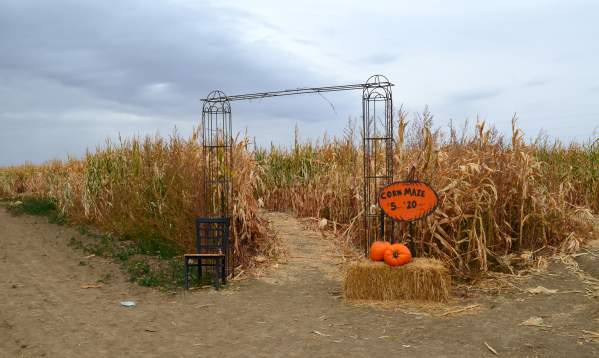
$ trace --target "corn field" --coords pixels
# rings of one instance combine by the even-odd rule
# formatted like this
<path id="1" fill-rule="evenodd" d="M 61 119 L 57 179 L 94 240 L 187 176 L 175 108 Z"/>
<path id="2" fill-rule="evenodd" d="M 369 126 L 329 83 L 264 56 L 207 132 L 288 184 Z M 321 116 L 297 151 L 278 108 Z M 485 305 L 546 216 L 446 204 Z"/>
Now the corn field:
<path id="1" fill-rule="evenodd" d="M 174 243 L 182 251 L 194 248 L 194 218 L 202 212 L 200 205 L 203 185 L 202 162 L 202 149 L 198 140 L 201 130 L 196 130 L 187 141 L 175 133 L 168 139 L 157 137 L 119 139 L 118 143 L 108 142 L 93 153 L 89 152 L 80 160 L 54 161 L 39 166 L 27 165 L 0 169 L 0 196 L 8 197 L 29 196 L 53 200 L 59 209 L 74 224 L 90 224 L 105 232 L 120 236 L 140 237 L 145 235 L 162 238 Z M 261 169 L 249 155 L 244 141 L 237 141 L 233 149 L 236 171 L 233 177 L 233 220 L 232 231 L 234 251 L 240 264 L 247 264 L 254 255 L 260 254 L 271 256 L 276 249 L 273 236 L 268 230 L 267 222 L 258 215 L 258 203 L 253 194 L 260 184 Z"/>
<path id="2" fill-rule="evenodd" d="M 431 216 L 416 224 L 415 244 L 420 255 L 439 258 L 449 266 L 455 276 L 473 277 L 490 270 L 513 272 L 523 265 L 533 263 L 535 258 L 558 251 L 575 252 L 592 234 L 593 209 L 597 214 L 599 207 L 599 149 L 597 145 L 573 145 L 566 147 L 556 143 L 552 145 L 526 144 L 514 118 L 511 138 L 505 139 L 493 128 L 487 128 L 484 122 L 476 123 L 473 134 L 451 127 L 447 133 L 432 129 L 432 115 L 426 111 L 409 122 L 405 112 L 399 113 L 395 136 L 396 145 L 394 154 L 395 180 L 404 179 L 412 165 L 416 166 L 419 179 L 428 182 L 438 191 L 440 202 L 438 210 Z M 357 246 L 362 238 L 362 154 L 355 126 L 350 124 L 341 140 L 324 138 L 317 142 L 296 143 L 292 149 L 273 148 L 257 151 L 256 158 L 264 169 L 263 188 L 259 195 L 269 209 L 291 210 L 298 215 L 327 219 L 341 236 Z M 407 241 L 407 227 L 403 223 L 396 232 L 397 239 Z"/>
<path id="3" fill-rule="evenodd" d="M 394 159 L 396 181 L 404 178 L 410 167 L 416 166 L 419 179 L 428 182 L 438 191 L 440 206 L 434 214 L 416 224 L 415 242 L 419 255 L 434 257 L 443 261 L 457 277 L 474 277 L 489 270 L 511 272 L 541 256 L 561 251 L 574 253 L 592 234 L 593 213 L 599 212 L 599 144 L 596 139 L 586 144 L 564 145 L 544 139 L 526 144 L 514 118 L 511 138 L 506 139 L 483 122 L 476 123 L 473 133 L 451 127 L 445 132 L 433 128 L 432 115 L 426 111 L 410 120 L 405 112 L 400 111 L 396 125 Z M 202 152 L 197 129 L 189 139 L 183 139 L 176 133 L 166 139 L 158 137 L 121 139 L 116 143 L 109 142 L 79 159 L 52 161 L 42 165 L 25 165 L 0 169 L 0 197 L 31 196 L 53 200 L 71 222 L 90 224 L 116 235 L 157 235 L 176 244 L 183 250 L 193 247 L 193 218 L 201 212 L 202 178 Z M 360 129 L 350 121 L 342 138 L 325 137 L 313 142 L 300 142 L 297 138 L 291 149 L 275 147 L 248 151 L 246 139 L 237 139 L 233 151 L 233 243 L 239 264 L 248 264 L 255 255 L 273 256 L 277 251 L 276 237 L 268 230 L 268 224 L 260 215 L 260 205 L 272 210 L 289 210 L 301 217 L 325 218 L 340 239 L 358 246 L 362 237 L 362 158 Z M 407 228 L 402 223 L 395 231 L 398 240 L 407 240 Z"/>

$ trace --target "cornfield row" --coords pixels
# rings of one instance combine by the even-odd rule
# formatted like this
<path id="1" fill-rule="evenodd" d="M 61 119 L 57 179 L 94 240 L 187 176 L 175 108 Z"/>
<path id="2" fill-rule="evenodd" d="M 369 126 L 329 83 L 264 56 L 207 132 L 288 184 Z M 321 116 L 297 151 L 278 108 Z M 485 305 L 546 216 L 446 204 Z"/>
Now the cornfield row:
<path id="1" fill-rule="evenodd" d="M 572 145 L 566 148 L 558 143 L 552 145 L 526 144 L 514 118 L 512 136 L 508 142 L 493 128 L 487 129 L 483 121 L 476 124 L 474 134 L 460 133 L 452 127 L 447 134 L 432 128 L 432 117 L 427 111 L 409 123 L 404 112 L 400 112 L 395 139 L 395 180 L 403 179 L 412 165 L 416 166 L 419 178 L 431 184 L 439 193 L 440 205 L 435 214 L 416 224 L 415 242 L 419 254 L 438 258 L 444 261 L 457 276 L 471 277 L 488 270 L 512 271 L 539 255 L 561 251 L 574 252 L 592 235 L 592 210 L 599 211 L 599 147 L 590 145 Z M 333 223 L 348 241 L 358 245 L 363 237 L 361 220 L 362 200 L 362 154 L 354 126 L 350 124 L 343 139 L 323 139 L 315 143 L 296 144 L 291 150 L 272 148 L 258 151 L 257 160 L 264 169 L 263 190 L 259 194 L 269 209 L 294 211 L 297 215 L 324 218 Z M 407 227 L 403 224 L 394 232 L 398 240 L 407 240 Z"/>
<path id="2" fill-rule="evenodd" d="M 11 197 L 22 195 L 53 200 L 61 212 L 73 223 L 91 224 L 103 231 L 130 237 L 151 236 L 169 240 L 182 250 L 192 248 L 194 244 L 194 217 L 199 215 L 203 184 L 202 165 L 202 152 L 197 129 L 187 141 L 175 133 L 167 140 L 157 137 L 121 139 L 116 144 L 108 142 L 93 153 L 88 152 L 81 160 L 55 161 L 38 166 L 30 165 L 0 169 L 0 196 Z M 247 265 L 252 256 L 259 254 L 270 255 L 275 249 L 273 236 L 268 230 L 267 222 L 258 215 L 258 203 L 253 194 L 260 184 L 260 169 L 245 150 L 246 144 L 239 140 L 232 150 L 237 169 L 234 177 L 233 210 L 233 243 L 238 263 Z"/>
<path id="3" fill-rule="evenodd" d="M 440 207 L 433 215 L 417 224 L 416 243 L 419 254 L 442 259 L 456 276 L 471 277 L 488 270 L 511 270 L 539 255 L 561 251 L 576 251 L 592 234 L 592 210 L 599 212 L 599 145 L 590 143 L 565 146 L 544 140 L 526 145 L 514 121 L 512 136 L 508 141 L 482 122 L 476 124 L 474 134 L 460 133 L 452 127 L 447 134 L 433 128 L 431 115 L 427 112 L 408 122 L 405 112 L 399 112 L 394 157 L 396 179 L 401 179 L 412 165 L 416 166 L 419 178 L 431 184 L 439 193 Z M 71 221 L 91 224 L 118 235 L 158 235 L 185 249 L 193 245 L 193 218 L 200 210 L 202 179 L 202 155 L 196 130 L 187 141 L 176 134 L 169 138 L 121 139 L 115 144 L 109 142 L 79 160 L 55 161 L 39 166 L 27 165 L 0 169 L 0 196 L 12 197 L 26 195 L 51 199 Z M 272 210 L 292 210 L 297 216 L 325 218 L 334 225 L 341 237 L 354 244 L 359 244 L 363 235 L 361 222 L 362 198 L 362 155 L 358 128 L 350 122 L 342 138 L 323 138 L 316 142 L 296 143 L 290 150 L 275 147 L 248 152 L 245 139 L 236 141 L 234 152 L 233 238 L 239 263 L 247 264 L 254 255 L 271 256 L 276 250 L 275 239 L 259 214 L 259 205 Z M 406 228 L 400 225 L 395 233 L 400 240 L 406 240 Z"/>

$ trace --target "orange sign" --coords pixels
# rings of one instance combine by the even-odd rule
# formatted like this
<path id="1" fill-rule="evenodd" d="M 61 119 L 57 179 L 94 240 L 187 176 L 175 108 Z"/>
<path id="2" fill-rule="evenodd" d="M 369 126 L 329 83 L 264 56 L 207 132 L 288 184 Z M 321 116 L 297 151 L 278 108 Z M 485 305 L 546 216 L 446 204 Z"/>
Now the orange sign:
<path id="1" fill-rule="evenodd" d="M 383 188 L 380 193 L 378 199 L 379 205 L 386 215 L 398 221 L 414 221 L 425 217 L 429 215 L 437 208 L 438 202 L 438 197 L 435 191 L 426 183 L 417 182 L 395 182 Z"/>

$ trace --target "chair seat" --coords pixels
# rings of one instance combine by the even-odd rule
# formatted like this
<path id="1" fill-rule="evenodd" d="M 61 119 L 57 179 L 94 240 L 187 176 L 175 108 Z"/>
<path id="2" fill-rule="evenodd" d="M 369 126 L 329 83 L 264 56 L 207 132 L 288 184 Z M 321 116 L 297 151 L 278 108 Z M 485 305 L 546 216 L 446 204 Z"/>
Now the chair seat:
<path id="1" fill-rule="evenodd" d="M 194 254 L 184 254 L 184 257 L 223 257 L 226 255 L 222 253 L 196 253 Z"/>

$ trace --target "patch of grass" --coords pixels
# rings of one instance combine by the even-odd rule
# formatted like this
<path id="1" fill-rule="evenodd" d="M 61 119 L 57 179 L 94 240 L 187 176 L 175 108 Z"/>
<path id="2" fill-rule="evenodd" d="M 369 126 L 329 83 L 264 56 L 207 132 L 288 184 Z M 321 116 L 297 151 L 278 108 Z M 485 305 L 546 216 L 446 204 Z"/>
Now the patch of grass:
<path id="1" fill-rule="evenodd" d="M 71 247 L 84 251 L 84 247 L 83 243 L 75 238 L 76 237 L 71 237 L 68 244 Z"/>
<path id="2" fill-rule="evenodd" d="M 130 256 L 132 256 L 136 254 L 136 252 L 135 248 L 128 247 L 126 248 L 122 248 L 114 253 L 113 252 L 112 257 L 117 259 L 123 262 L 128 260 Z"/>
<path id="3" fill-rule="evenodd" d="M 67 224 L 67 220 L 65 216 L 57 212 L 53 212 L 48 215 L 48 222 L 52 224 L 62 225 L 66 225 Z"/>
<path id="4" fill-rule="evenodd" d="M 57 207 L 54 201 L 49 199 L 34 198 L 30 197 L 25 197 L 21 201 L 17 201 L 9 205 L 8 212 L 16 216 L 25 214 L 39 216 L 47 216 L 49 222 L 54 224 L 63 225 L 67 223 L 65 216 L 60 213 L 57 209 Z"/>
<path id="5" fill-rule="evenodd" d="M 166 289 L 171 289 L 181 287 L 183 283 L 183 266 L 180 260 L 173 258 L 166 260 L 146 260 L 138 257 L 137 259 L 124 263 L 126 270 L 129 275 L 129 279 L 131 282 L 135 282 L 141 286 L 154 287 L 160 287 Z"/>
<path id="6" fill-rule="evenodd" d="M 181 248 L 177 246 L 174 242 L 168 241 L 162 237 L 158 234 L 154 233 L 148 233 L 150 234 L 140 235 L 133 241 L 136 241 L 139 253 L 149 255 L 157 255 L 163 259 L 168 259 L 172 258 L 181 253 Z"/>
<path id="7" fill-rule="evenodd" d="M 81 225 L 77 227 L 77 229 L 79 233 L 79 234 L 83 235 L 87 235 L 89 233 L 88 229 L 84 226 Z"/>
<path id="8" fill-rule="evenodd" d="M 18 214 L 25 214 L 42 216 L 46 216 L 56 211 L 56 205 L 52 200 L 35 198 L 25 198 L 17 204 L 12 206 L 9 210 L 13 213 Z"/>
<path id="9" fill-rule="evenodd" d="M 142 286 L 156 286 L 158 282 L 154 276 L 152 271 L 148 263 L 144 261 L 137 261 L 127 264 L 127 271 L 130 275 L 130 279 L 132 282 L 136 282 Z"/>
<path id="10" fill-rule="evenodd" d="M 122 237 L 116 237 L 109 235 L 99 235 L 93 234 L 83 227 L 79 227 L 79 232 L 85 232 L 88 239 L 81 240 L 74 237 L 70 239 L 69 245 L 88 254 L 114 259 L 121 264 L 121 268 L 129 275 L 129 280 L 142 286 L 153 287 L 159 287 L 163 289 L 172 289 L 183 285 L 183 266 L 180 257 L 175 256 L 180 252 L 179 248 L 156 235 L 144 235 L 138 232 L 134 235 L 129 234 Z"/>
<path id="11" fill-rule="evenodd" d="M 112 273 L 109 272 L 109 273 L 104 274 L 103 277 L 97 280 L 98 283 L 107 283 L 111 281 L 112 277 Z"/>

